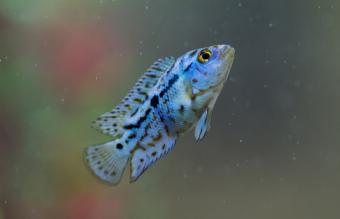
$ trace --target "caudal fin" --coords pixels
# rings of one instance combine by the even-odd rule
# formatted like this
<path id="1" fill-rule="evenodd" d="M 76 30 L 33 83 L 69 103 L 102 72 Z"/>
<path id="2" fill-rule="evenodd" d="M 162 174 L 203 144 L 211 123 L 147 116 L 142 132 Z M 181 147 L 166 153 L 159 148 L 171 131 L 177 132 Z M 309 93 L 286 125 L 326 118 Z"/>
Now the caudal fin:
<path id="1" fill-rule="evenodd" d="M 88 147 L 85 151 L 85 159 L 88 165 L 94 174 L 107 183 L 114 185 L 118 184 L 121 179 L 128 162 L 129 158 L 129 154 L 124 153 L 124 151 L 118 150 L 115 143 L 111 141 L 101 145 L 95 145 Z"/>

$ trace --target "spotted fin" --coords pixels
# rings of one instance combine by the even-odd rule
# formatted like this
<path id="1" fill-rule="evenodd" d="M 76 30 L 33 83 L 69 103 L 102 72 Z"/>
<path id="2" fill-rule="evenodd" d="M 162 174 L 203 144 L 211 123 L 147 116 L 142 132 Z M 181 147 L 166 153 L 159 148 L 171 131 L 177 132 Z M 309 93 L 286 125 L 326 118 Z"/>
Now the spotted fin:
<path id="1" fill-rule="evenodd" d="M 128 163 L 130 152 L 122 148 L 118 149 L 115 141 L 111 141 L 101 145 L 96 145 L 88 147 L 85 151 L 85 159 L 88 165 L 94 174 L 107 183 L 114 185 L 118 184 L 121 179 L 125 169 Z"/>
<path id="2" fill-rule="evenodd" d="M 105 113 L 98 117 L 93 123 L 93 127 L 103 133 L 114 137 L 114 139 L 120 138 L 124 132 L 123 125 L 125 118 L 133 117 L 141 106 L 148 98 L 149 93 L 152 88 L 156 85 L 160 77 L 165 73 L 172 67 L 175 62 L 175 58 L 171 57 L 167 57 L 163 59 L 159 59 L 151 65 L 128 94 L 123 98 L 122 102 L 118 105 L 110 112 Z"/>
<path id="3" fill-rule="evenodd" d="M 168 138 L 168 139 L 155 143 L 153 146 L 145 148 L 141 147 L 137 150 L 134 153 L 131 160 L 130 182 L 133 182 L 137 180 L 147 168 L 151 166 L 151 165 L 171 151 L 176 142 L 175 138 Z"/>
<path id="4" fill-rule="evenodd" d="M 149 167 L 159 159 L 168 153 L 172 149 L 175 144 L 177 136 L 170 133 L 168 127 L 162 120 L 162 119 L 157 112 L 158 111 L 152 110 L 149 115 L 150 115 L 148 121 L 142 130 L 141 137 L 135 147 L 132 151 L 130 165 L 131 169 L 130 174 L 130 181 L 132 182 L 136 181 L 141 174 Z"/>
<path id="5" fill-rule="evenodd" d="M 210 126 L 209 111 L 207 108 L 202 114 L 199 120 L 196 125 L 195 132 L 195 137 L 197 141 L 199 141 L 203 139 L 206 133 L 209 130 Z"/>

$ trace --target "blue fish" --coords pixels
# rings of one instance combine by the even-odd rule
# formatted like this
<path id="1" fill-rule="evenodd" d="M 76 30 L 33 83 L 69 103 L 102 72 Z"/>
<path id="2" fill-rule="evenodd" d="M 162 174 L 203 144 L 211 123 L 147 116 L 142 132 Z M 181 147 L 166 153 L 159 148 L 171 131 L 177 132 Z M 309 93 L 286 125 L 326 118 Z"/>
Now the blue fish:
<path id="1" fill-rule="evenodd" d="M 130 162 L 130 182 L 135 182 L 147 168 L 170 151 L 174 146 L 178 137 L 194 128 L 194 134 L 197 141 L 202 140 L 210 127 L 211 115 L 216 101 L 229 74 L 234 59 L 235 49 L 228 45 L 215 45 L 209 47 L 196 49 L 188 52 L 176 59 L 172 57 L 160 59 L 153 63 L 127 95 L 113 110 L 100 116 L 93 122 L 93 126 L 104 134 L 112 136 L 112 140 L 104 144 L 89 146 L 85 151 L 85 159 L 92 172 L 102 180 L 110 184 L 115 185 L 119 183 L 126 168 Z"/>

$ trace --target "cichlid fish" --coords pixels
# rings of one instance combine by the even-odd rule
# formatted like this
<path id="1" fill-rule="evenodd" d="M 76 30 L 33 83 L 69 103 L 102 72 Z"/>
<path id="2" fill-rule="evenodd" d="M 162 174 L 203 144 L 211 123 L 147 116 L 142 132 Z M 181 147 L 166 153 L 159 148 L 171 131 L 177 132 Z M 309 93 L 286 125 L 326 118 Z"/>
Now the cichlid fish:
<path id="1" fill-rule="evenodd" d="M 119 183 L 130 160 L 130 182 L 134 182 L 152 164 L 171 150 L 179 136 L 195 127 L 194 135 L 197 141 L 202 140 L 210 127 L 212 110 L 230 71 L 234 59 L 235 49 L 227 45 L 215 45 L 209 47 L 193 50 L 176 59 L 172 57 L 157 60 L 143 75 L 124 99 L 110 112 L 105 113 L 93 122 L 93 126 L 103 133 L 113 137 L 111 141 L 103 144 L 90 146 L 85 151 L 85 159 L 92 172 L 102 180 L 114 185 Z"/>

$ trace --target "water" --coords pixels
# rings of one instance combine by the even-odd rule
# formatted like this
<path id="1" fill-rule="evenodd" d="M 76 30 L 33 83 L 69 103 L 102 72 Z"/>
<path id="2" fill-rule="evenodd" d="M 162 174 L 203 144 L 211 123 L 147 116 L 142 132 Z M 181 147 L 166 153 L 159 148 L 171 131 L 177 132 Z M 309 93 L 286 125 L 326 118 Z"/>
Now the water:
<path id="1" fill-rule="evenodd" d="M 29 4 L 25 1 L 2 0 L 0 4 L 0 189 L 0 219 L 17 218 L 149 218 L 334 218 L 339 218 L 340 187 L 340 140 L 338 132 L 340 125 L 339 115 L 340 105 L 339 73 L 340 5 L 338 1 L 291 1 L 253 1 L 249 0 L 179 1 L 151 0 L 147 1 L 119 0 L 79 1 L 48 1 L 36 0 Z M 236 50 L 236 58 L 230 77 L 215 107 L 211 130 L 203 141 L 196 145 L 192 132 L 181 138 L 172 152 L 153 166 L 135 184 L 129 184 L 127 173 L 119 187 L 110 187 L 101 183 L 89 173 L 82 161 L 82 152 L 85 147 L 109 139 L 90 128 L 90 122 L 103 112 L 111 109 L 127 92 L 147 67 L 158 58 L 166 56 L 178 56 L 190 49 L 217 43 L 230 43 Z"/>

